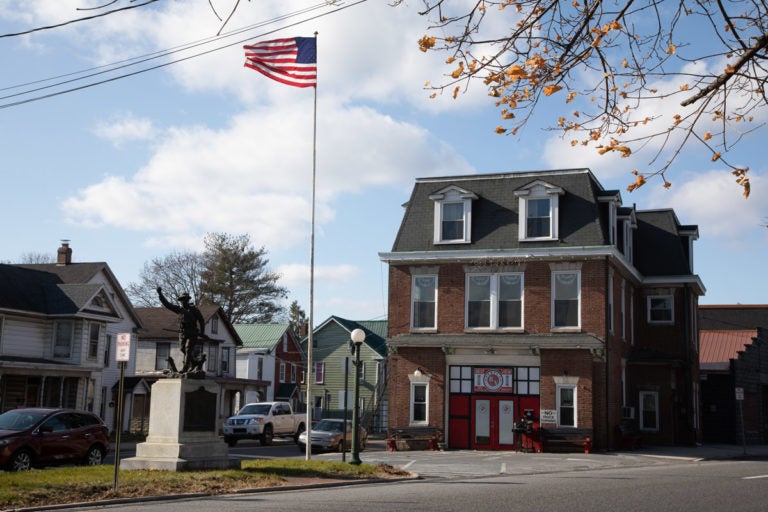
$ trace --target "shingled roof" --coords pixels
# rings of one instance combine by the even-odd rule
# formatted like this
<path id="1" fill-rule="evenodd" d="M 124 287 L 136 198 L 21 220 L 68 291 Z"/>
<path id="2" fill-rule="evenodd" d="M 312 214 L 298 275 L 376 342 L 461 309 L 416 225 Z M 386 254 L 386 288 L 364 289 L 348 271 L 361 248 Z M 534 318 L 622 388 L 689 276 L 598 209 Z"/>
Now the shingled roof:
<path id="1" fill-rule="evenodd" d="M 92 278 L 94 274 L 89 271 L 88 276 L 81 281 L 79 279 L 83 275 L 73 276 L 67 276 L 71 279 L 63 279 L 59 273 L 50 271 L 45 265 L 31 266 L 0 264 L 0 309 L 4 309 L 46 315 L 64 316 L 75 315 L 82 312 L 94 297 L 102 288 L 101 284 L 84 282 Z M 119 316 L 115 313 L 98 312 L 99 315 L 119 320 Z"/>
<path id="2" fill-rule="evenodd" d="M 758 327 L 768 328 L 768 305 L 751 305 L 735 304 L 733 305 L 699 305 L 699 325 L 701 330 L 753 330 Z"/>

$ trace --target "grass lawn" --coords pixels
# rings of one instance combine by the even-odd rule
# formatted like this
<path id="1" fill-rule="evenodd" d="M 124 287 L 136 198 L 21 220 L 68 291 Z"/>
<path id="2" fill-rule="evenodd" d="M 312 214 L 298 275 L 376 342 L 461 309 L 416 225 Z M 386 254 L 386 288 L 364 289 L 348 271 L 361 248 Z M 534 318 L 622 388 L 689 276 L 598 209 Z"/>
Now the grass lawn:
<path id="1" fill-rule="evenodd" d="M 291 485 L 297 483 L 304 483 L 309 479 L 349 480 L 379 478 L 393 478 L 407 476 L 408 472 L 386 465 L 376 465 L 362 464 L 357 466 L 346 463 L 314 460 L 287 459 L 283 460 L 244 460 L 240 469 L 179 472 L 144 470 L 119 472 L 118 489 L 114 491 L 114 465 L 49 468 L 16 473 L 0 472 L 0 510 L 36 506 L 94 501 L 119 498 L 201 493 L 210 494 L 224 494 L 240 490 Z"/>

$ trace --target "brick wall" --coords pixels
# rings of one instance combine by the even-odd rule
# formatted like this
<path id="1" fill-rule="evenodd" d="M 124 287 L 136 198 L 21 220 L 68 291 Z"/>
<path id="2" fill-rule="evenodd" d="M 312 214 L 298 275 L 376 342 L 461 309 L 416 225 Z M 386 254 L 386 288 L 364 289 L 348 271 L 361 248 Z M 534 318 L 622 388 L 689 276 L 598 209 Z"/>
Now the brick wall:
<path id="1" fill-rule="evenodd" d="M 389 428 L 408 426 L 410 419 L 410 381 L 408 376 L 413 374 L 417 368 L 421 368 L 422 373 L 430 376 L 428 390 L 429 394 L 428 399 L 428 422 L 430 426 L 444 427 L 445 421 L 444 399 L 445 395 L 445 380 L 444 371 L 446 363 L 443 351 L 438 348 L 399 348 L 396 354 L 389 356 L 390 371 L 389 376 L 389 409 L 388 424 Z"/>

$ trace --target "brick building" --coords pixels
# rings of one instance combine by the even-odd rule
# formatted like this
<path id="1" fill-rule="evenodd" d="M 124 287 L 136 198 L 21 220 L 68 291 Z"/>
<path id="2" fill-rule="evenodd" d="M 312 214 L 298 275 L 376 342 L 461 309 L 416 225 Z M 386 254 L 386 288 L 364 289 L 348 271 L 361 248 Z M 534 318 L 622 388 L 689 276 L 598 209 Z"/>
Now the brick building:
<path id="1" fill-rule="evenodd" d="M 443 429 L 448 448 L 511 449 L 515 446 L 514 424 L 529 410 L 545 429 L 588 432 L 598 449 L 613 449 L 618 443 L 617 424 L 631 421 L 649 443 L 691 443 L 699 439 L 697 303 L 705 288 L 692 268 L 693 242 L 698 236 L 697 226 L 681 225 L 672 210 L 641 211 L 623 205 L 619 190 L 605 190 L 588 169 L 563 170 L 417 179 L 391 252 L 379 254 L 389 265 L 389 428 L 432 425 Z"/>

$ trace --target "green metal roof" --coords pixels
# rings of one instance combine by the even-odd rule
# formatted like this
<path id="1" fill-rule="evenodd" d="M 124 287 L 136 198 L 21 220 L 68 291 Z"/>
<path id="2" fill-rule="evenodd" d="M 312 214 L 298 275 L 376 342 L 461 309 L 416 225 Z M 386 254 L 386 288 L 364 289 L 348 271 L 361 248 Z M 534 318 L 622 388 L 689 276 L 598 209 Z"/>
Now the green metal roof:
<path id="1" fill-rule="evenodd" d="M 290 327 L 288 323 L 273 323 L 269 324 L 235 324 L 234 328 L 242 340 L 244 349 L 253 348 L 269 349 L 272 350 Z"/>
<path id="2" fill-rule="evenodd" d="M 366 333 L 365 343 L 373 350 L 383 357 L 387 356 L 386 340 L 388 329 L 388 321 L 384 320 L 376 321 L 372 320 L 364 321 L 357 321 L 349 320 L 336 316 L 332 316 L 319 327 L 315 329 L 315 332 L 329 321 L 335 321 L 351 333 L 355 329 L 359 328 L 363 329 Z"/>

